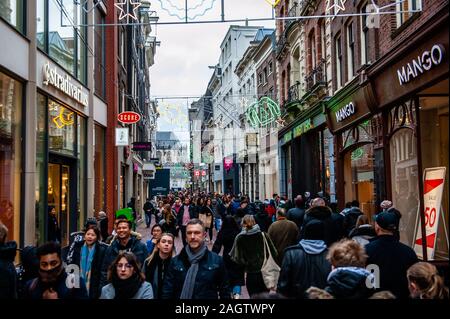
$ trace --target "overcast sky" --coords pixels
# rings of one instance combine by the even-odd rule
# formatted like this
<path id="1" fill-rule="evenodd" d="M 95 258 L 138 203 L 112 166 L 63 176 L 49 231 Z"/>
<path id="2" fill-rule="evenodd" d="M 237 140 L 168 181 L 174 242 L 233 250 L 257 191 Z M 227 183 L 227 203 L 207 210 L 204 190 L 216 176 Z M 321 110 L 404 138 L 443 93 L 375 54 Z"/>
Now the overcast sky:
<path id="1" fill-rule="evenodd" d="M 232 23 L 201 24 L 185 25 L 161 25 L 154 28 L 153 33 L 161 43 L 156 52 L 155 63 L 150 69 L 151 79 L 151 91 L 152 97 L 171 96 L 200 96 L 204 93 L 213 71 L 207 67 L 218 63 L 220 55 L 220 45 L 230 25 L 245 25 L 245 22 L 236 22 Z M 188 131 L 187 114 L 187 107 L 194 99 L 169 99 L 159 102 L 160 107 L 164 110 L 166 115 L 159 120 L 159 130 Z M 264 0 L 225 0 L 225 19 L 268 18 L 272 17 L 272 7 Z M 157 0 L 152 2 L 152 10 L 156 10 L 160 18 L 158 22 L 180 21 L 177 16 L 184 17 L 184 11 L 176 9 L 184 8 L 185 0 Z M 204 16 L 197 16 L 193 21 L 220 20 L 221 16 L 221 0 L 188 0 L 188 7 L 198 7 L 188 12 L 190 17 L 200 14 L 213 5 L 211 10 L 207 11 Z M 270 28 L 275 28 L 275 21 L 248 22 L 252 26 L 262 26 Z M 184 134 L 176 134 L 183 139 L 189 138 Z M 183 111 L 183 116 L 176 114 Z"/>

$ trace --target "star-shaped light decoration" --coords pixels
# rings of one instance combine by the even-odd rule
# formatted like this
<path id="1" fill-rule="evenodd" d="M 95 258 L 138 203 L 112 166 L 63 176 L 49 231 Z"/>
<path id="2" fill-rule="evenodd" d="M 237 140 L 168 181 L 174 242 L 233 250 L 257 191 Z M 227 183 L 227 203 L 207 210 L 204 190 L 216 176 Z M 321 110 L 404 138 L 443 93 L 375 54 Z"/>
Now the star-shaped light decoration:
<path id="1" fill-rule="evenodd" d="M 340 10 L 343 11 L 345 11 L 345 4 L 346 0 L 326 0 L 326 13 L 328 13 L 335 12 L 331 14 L 334 15 L 336 15 Z M 335 11 L 332 11 L 333 10 Z"/>
<path id="2" fill-rule="evenodd" d="M 282 118 L 281 117 L 277 119 L 276 122 L 281 128 L 286 126 L 286 121 Z"/>
<path id="3" fill-rule="evenodd" d="M 138 1 L 128 0 L 123 0 L 123 2 L 116 3 L 114 4 L 120 11 L 119 21 L 120 20 L 124 20 L 122 19 L 127 18 L 127 23 L 129 23 L 129 20 L 130 16 L 133 20 L 137 21 L 138 19 L 137 14 L 137 10 L 142 4 L 142 3 Z M 132 8 L 132 10 L 130 10 L 130 5 Z"/>

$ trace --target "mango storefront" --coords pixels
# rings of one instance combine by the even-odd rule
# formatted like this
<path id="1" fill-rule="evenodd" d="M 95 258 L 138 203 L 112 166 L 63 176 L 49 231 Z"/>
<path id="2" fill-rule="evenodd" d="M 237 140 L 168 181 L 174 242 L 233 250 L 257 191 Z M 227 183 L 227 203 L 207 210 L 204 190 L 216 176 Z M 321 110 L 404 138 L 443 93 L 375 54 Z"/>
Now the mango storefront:
<path id="1" fill-rule="evenodd" d="M 382 118 L 382 138 L 386 192 L 386 196 L 402 214 L 400 229 L 401 241 L 413 247 L 418 255 L 425 260 L 449 260 L 448 236 L 449 200 L 448 194 L 449 168 L 449 84 L 448 80 L 449 68 L 448 56 L 449 52 L 448 11 L 438 13 L 410 37 L 389 52 L 381 59 L 367 69 L 367 76 L 373 88 L 377 103 L 375 113 Z"/>

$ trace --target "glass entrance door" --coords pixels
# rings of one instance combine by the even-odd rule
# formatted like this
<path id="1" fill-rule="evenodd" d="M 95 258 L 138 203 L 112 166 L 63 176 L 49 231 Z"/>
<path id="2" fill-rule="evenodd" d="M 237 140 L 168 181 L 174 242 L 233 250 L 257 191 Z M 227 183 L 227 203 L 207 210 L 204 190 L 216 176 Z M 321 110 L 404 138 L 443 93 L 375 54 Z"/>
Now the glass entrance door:
<path id="1" fill-rule="evenodd" d="M 47 238 L 48 240 L 59 241 L 63 247 L 69 244 L 70 226 L 70 218 L 73 213 L 71 210 L 72 203 L 71 194 L 71 166 L 59 163 L 49 163 L 48 170 L 48 223 Z"/>

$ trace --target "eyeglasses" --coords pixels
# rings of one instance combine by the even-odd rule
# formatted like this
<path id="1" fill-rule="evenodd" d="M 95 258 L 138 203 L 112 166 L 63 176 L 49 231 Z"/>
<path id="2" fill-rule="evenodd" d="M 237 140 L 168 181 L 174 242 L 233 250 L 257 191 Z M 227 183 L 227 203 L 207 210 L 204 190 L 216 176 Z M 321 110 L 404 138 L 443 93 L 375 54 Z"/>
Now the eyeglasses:
<path id="1" fill-rule="evenodd" d="M 119 269 L 125 268 L 124 267 L 128 269 L 132 269 L 133 267 L 132 265 L 128 263 L 124 264 L 118 263 L 117 265 L 116 263 L 116 268 Z"/>

